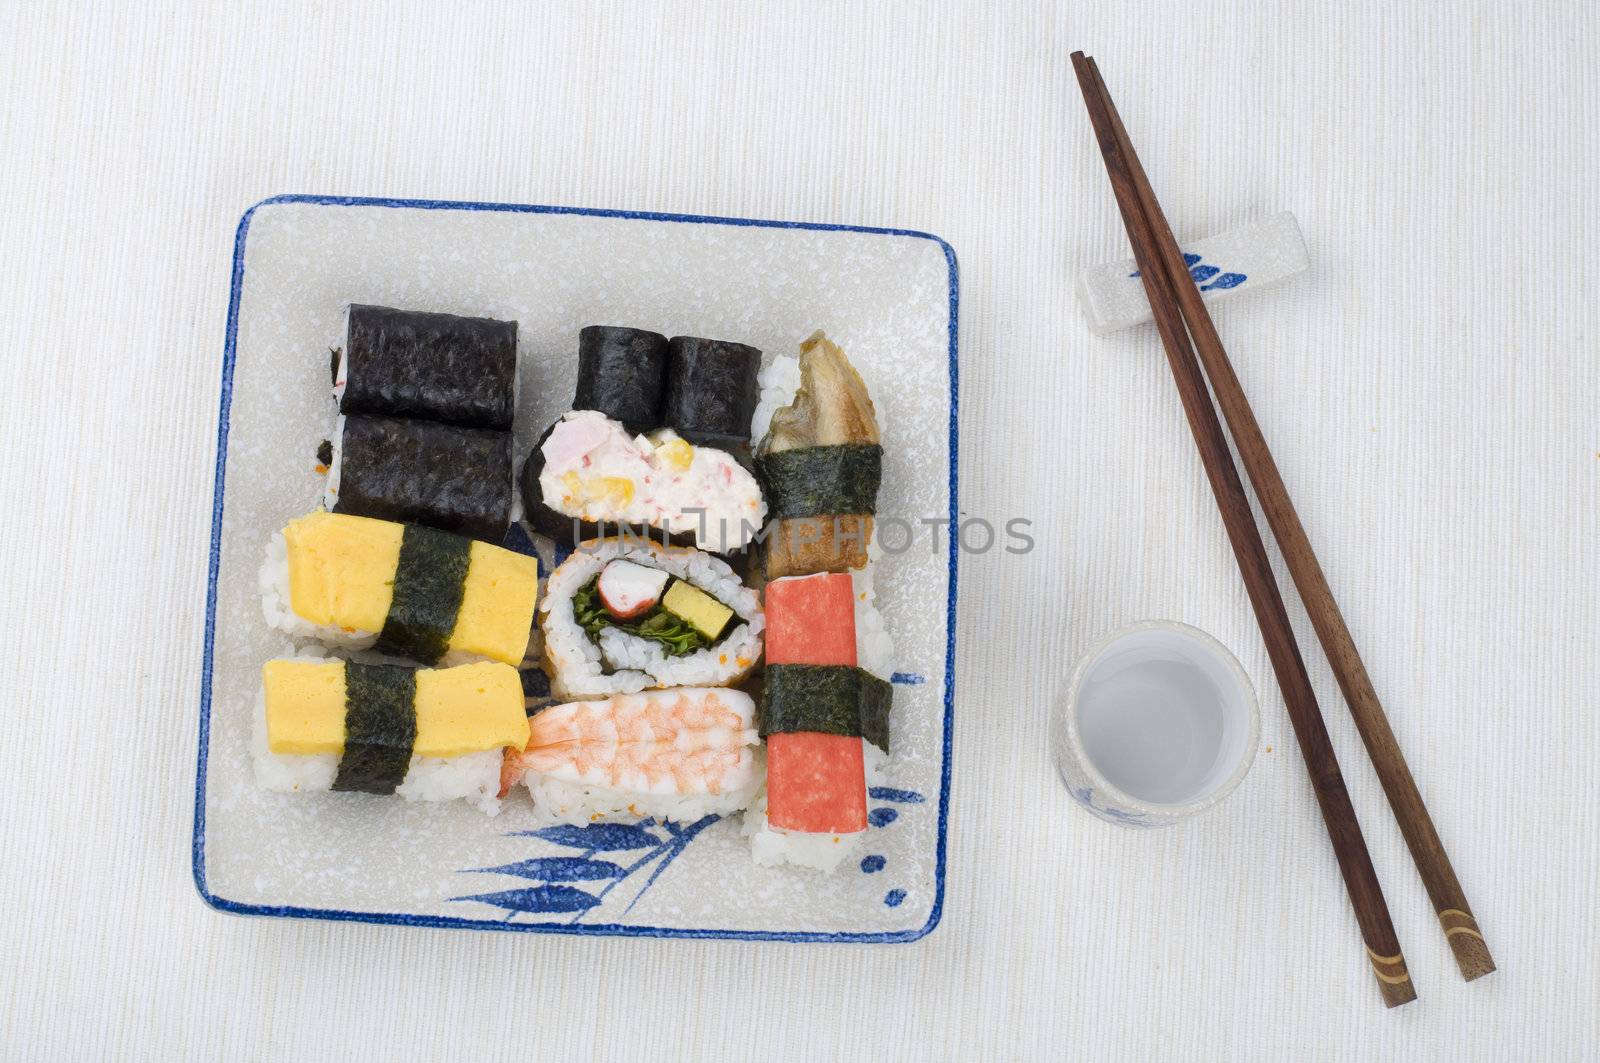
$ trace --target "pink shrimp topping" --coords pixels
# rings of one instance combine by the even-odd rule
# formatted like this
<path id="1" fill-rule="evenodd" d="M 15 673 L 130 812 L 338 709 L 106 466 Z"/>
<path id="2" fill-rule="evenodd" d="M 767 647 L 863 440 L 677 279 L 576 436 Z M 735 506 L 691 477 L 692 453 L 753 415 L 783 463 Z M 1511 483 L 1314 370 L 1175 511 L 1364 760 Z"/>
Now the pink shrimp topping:
<path id="1" fill-rule="evenodd" d="M 759 740 L 754 724 L 754 702 L 740 691 L 717 688 L 686 688 L 616 696 L 606 701 L 578 702 L 552 706 L 531 719 L 529 743 L 523 752 L 506 755 L 502 774 L 503 792 L 530 771 L 569 781 L 653 794 L 717 794 L 749 783 L 755 770 L 754 749 Z"/>

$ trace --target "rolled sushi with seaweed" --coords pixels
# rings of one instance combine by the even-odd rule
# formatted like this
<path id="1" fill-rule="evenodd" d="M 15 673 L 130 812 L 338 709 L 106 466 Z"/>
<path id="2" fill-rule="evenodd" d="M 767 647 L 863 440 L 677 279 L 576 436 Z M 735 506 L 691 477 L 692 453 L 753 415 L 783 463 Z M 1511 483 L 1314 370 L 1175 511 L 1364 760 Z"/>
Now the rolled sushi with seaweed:
<path id="1" fill-rule="evenodd" d="M 572 409 L 597 411 L 622 424 L 628 432 L 636 434 L 650 431 L 662 426 L 661 409 L 665 391 L 669 348 L 667 338 L 659 333 L 622 326 L 590 325 L 580 331 L 577 381 Z"/>
<path id="2" fill-rule="evenodd" d="M 751 437 L 751 422 L 759 397 L 758 377 L 763 353 L 756 347 L 729 341 L 678 335 L 670 341 L 661 422 L 694 444 L 730 449 L 747 445 Z"/>
<path id="3" fill-rule="evenodd" d="M 269 625 L 293 637 L 314 640 L 327 646 L 376 651 L 426 664 L 492 660 L 515 666 L 524 660 L 531 634 L 538 589 L 537 559 L 500 547 L 424 527 L 318 510 L 296 520 L 271 537 L 259 576 L 264 615 Z"/>
<path id="4" fill-rule="evenodd" d="M 263 666 L 261 695 L 253 729 L 252 754 L 257 783 L 265 789 L 293 793 L 333 791 L 399 796 L 408 801 L 438 802 L 463 798 L 490 815 L 499 810 L 499 786 L 505 754 L 526 748 L 529 729 L 518 671 L 501 663 L 480 663 L 434 670 L 310 657 L 272 659 Z"/>
<path id="5" fill-rule="evenodd" d="M 553 696 L 563 700 L 598 698 L 677 686 L 730 686 L 749 675 L 761 658 L 765 623 L 759 597 L 722 558 L 690 548 L 670 547 L 631 535 L 584 541 L 550 576 L 538 614 Z"/>
<path id="6" fill-rule="evenodd" d="M 509 432 L 452 425 L 426 420 L 364 415 L 340 416 L 331 444 L 323 504 L 331 511 L 431 527 L 499 545 L 513 516 L 512 438 Z"/>
<path id="7" fill-rule="evenodd" d="M 347 309 L 345 343 L 331 352 L 333 390 L 341 414 L 417 418 L 467 427 L 508 431 L 513 427 L 517 370 L 517 322 L 356 304 Z"/>
<path id="8" fill-rule="evenodd" d="M 521 751 L 507 751 L 501 777 L 502 796 L 517 784 L 527 787 L 540 821 L 580 825 L 602 819 L 647 817 L 690 824 L 707 815 L 726 815 L 746 808 L 759 792 L 763 777 L 763 762 L 752 697 L 736 689 L 697 687 L 617 695 L 605 700 L 575 702 L 548 707 L 531 717 L 527 744 Z"/>
<path id="9" fill-rule="evenodd" d="M 731 553 L 744 549 L 758 535 L 767 517 L 766 504 L 757 478 L 728 451 L 690 443 L 668 427 L 640 435 L 631 434 L 624 423 L 593 410 L 574 410 L 561 417 L 539 442 L 524 465 L 521 482 L 525 512 L 536 529 L 564 543 L 625 529 L 678 545 L 690 545 L 716 553 Z"/>

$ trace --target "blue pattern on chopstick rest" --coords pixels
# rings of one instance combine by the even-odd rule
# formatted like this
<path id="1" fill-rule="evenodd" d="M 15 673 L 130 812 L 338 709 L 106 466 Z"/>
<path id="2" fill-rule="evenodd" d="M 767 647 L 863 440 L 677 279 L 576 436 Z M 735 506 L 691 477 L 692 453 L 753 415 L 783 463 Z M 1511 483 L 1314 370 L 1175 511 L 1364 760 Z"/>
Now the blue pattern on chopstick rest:
<path id="1" fill-rule="evenodd" d="M 1183 258 L 1193 279 L 1202 291 L 1231 289 L 1245 282 L 1249 278 L 1246 274 L 1234 272 L 1223 272 L 1220 267 L 1201 263 L 1201 255 L 1184 252 Z M 1137 270 L 1127 275 L 1131 278 L 1138 278 L 1142 274 Z"/>

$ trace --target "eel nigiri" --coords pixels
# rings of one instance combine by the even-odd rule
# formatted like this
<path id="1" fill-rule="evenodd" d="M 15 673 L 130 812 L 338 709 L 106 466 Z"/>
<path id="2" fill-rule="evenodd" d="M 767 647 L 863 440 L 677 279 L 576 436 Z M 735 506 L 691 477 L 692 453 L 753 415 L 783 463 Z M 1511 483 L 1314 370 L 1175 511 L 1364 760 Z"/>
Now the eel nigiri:
<path id="1" fill-rule="evenodd" d="M 865 566 L 881 474 L 881 439 L 874 406 L 862 379 L 839 346 L 818 331 L 802 343 L 799 355 L 801 384 L 791 404 L 776 411 L 756 453 L 757 470 L 768 493 L 769 515 L 776 520 L 768 539 L 767 578 L 826 571 L 845 572 Z"/>

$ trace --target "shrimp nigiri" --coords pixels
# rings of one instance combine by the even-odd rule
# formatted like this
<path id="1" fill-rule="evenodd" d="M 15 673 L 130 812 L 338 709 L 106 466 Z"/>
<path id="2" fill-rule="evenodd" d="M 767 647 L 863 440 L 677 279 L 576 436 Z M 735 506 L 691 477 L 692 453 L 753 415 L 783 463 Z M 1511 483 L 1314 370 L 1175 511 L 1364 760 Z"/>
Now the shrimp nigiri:
<path id="1" fill-rule="evenodd" d="M 591 819 L 623 811 L 679 819 L 700 811 L 728 812 L 744 806 L 758 787 L 762 773 L 754 703 L 746 693 L 726 688 L 679 688 L 614 696 L 608 700 L 566 703 L 547 708 L 530 719 L 530 739 L 522 752 L 508 751 L 502 765 L 501 794 L 520 782 L 526 784 L 537 805 L 560 804 L 542 811 L 570 820 L 576 811 Z M 687 805 L 677 799 L 712 799 Z"/>

